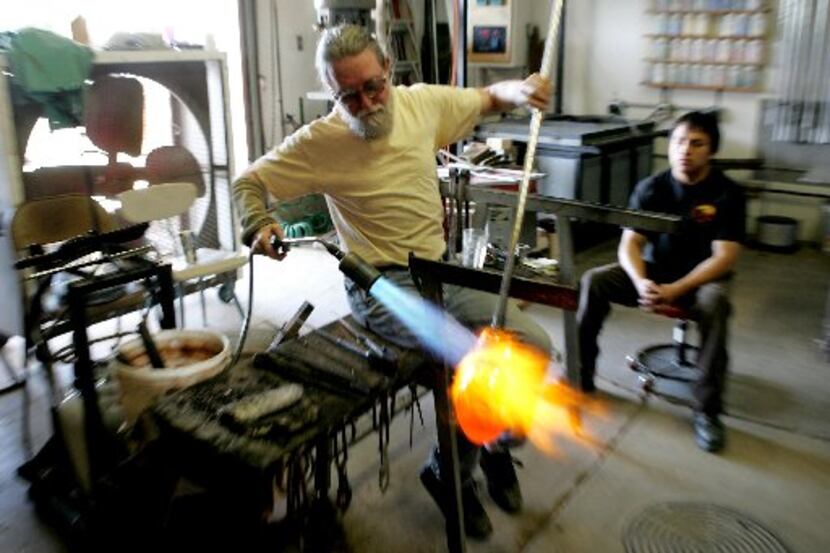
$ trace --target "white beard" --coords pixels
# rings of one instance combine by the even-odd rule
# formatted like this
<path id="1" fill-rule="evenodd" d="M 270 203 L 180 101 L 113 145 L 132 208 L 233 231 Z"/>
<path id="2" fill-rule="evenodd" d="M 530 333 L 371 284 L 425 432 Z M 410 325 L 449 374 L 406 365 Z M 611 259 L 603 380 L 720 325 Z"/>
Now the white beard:
<path id="1" fill-rule="evenodd" d="M 337 107 L 341 116 L 347 124 L 351 131 L 361 138 L 368 140 L 373 140 L 381 138 L 387 135 L 391 132 L 393 124 L 393 96 L 390 94 L 386 104 L 373 106 L 362 111 L 355 115 L 351 114 L 346 107 L 338 103 Z"/>

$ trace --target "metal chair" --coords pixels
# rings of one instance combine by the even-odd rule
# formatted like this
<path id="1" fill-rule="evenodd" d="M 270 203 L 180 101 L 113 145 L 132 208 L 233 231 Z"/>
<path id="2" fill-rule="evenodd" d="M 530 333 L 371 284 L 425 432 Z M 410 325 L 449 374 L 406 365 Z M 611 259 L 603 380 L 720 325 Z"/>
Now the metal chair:
<path id="1" fill-rule="evenodd" d="M 132 222 L 160 221 L 166 227 L 169 240 L 166 249 L 162 246 L 159 253 L 172 264 L 173 279 L 179 289 L 181 326 L 185 325 L 184 296 L 195 288 L 200 294 L 203 322 L 207 327 L 206 308 L 204 288 L 227 282 L 227 275 L 236 271 L 246 264 L 247 256 L 239 252 L 193 246 L 191 252 L 188 243 L 192 238 L 186 226 L 188 209 L 197 197 L 197 187 L 191 182 L 169 182 L 123 192 L 118 196 L 121 203 L 121 216 Z M 232 286 L 227 292 L 242 317 L 244 312 Z"/>
<path id="2" fill-rule="evenodd" d="M 178 216 L 179 226 L 190 231 L 196 248 L 230 251 L 230 247 L 220 239 L 218 233 L 217 192 L 206 185 L 205 171 L 190 149 L 177 145 L 156 147 L 146 156 L 144 175 L 151 186 L 165 183 L 180 182 L 188 182 L 196 186 L 196 197 L 189 209 Z M 230 278 L 230 273 L 226 273 L 218 289 L 219 299 L 225 303 L 233 302 L 239 307 L 234 291 L 235 278 Z"/>
<path id="3" fill-rule="evenodd" d="M 19 257 L 37 258 L 51 251 L 55 251 L 72 240 L 96 234 L 114 232 L 118 227 L 112 216 L 90 197 L 78 193 L 36 199 L 25 202 L 15 210 L 10 227 L 12 243 Z M 59 295 L 62 285 L 73 279 L 86 276 L 81 269 L 60 270 L 59 263 L 32 263 L 30 267 L 20 271 L 24 310 L 24 335 L 27 353 L 39 347 L 37 354 L 40 361 L 47 363 L 50 357 L 47 345 L 48 340 L 71 330 L 71 326 L 65 318 L 66 310 L 61 303 Z M 123 288 L 97 295 L 87 305 L 87 314 L 90 321 L 97 322 L 137 309 L 144 304 L 146 294 L 138 291 L 132 292 Z M 30 278 L 31 274 L 44 269 L 49 269 L 43 277 L 35 279 Z"/>
<path id="4" fill-rule="evenodd" d="M 701 376 L 695 362 L 699 348 L 689 343 L 687 337 L 689 326 L 693 319 L 688 310 L 676 305 L 665 305 L 655 308 L 654 313 L 676 320 L 672 335 L 672 342 L 648 346 L 627 357 L 628 367 L 637 372 L 643 390 L 646 394 L 653 393 L 686 401 L 684 390 Z"/>
<path id="5" fill-rule="evenodd" d="M 144 308 L 148 310 L 153 302 L 162 304 L 161 327 L 174 327 L 172 281 L 169 267 L 148 261 L 143 255 L 144 249 L 127 245 L 140 239 L 148 225 L 121 228 L 112 216 L 90 197 L 75 194 L 41 198 L 23 203 L 15 211 L 11 225 L 12 242 L 20 257 L 15 265 L 20 275 L 25 309 L 23 330 L 26 346 L 25 375 L 33 352 L 48 380 L 48 398 L 54 437 L 18 471 L 32 483 L 31 494 L 39 509 L 43 508 L 50 516 L 75 517 L 78 503 L 65 503 L 67 497 L 80 498 L 93 489 L 101 477 L 123 459 L 125 448 L 116 431 L 121 422 L 117 408 L 98 394 L 99 364 L 92 357 L 88 330 L 93 324 Z M 55 375 L 54 363 L 71 361 L 74 369 L 72 385 L 81 395 L 68 394 Z M 31 454 L 28 418 L 31 397 L 25 384 L 23 390 L 24 407 L 22 419 L 24 446 Z M 49 348 L 52 338 L 72 333 L 71 346 L 54 352 Z M 105 339 L 122 337 L 121 329 Z"/>

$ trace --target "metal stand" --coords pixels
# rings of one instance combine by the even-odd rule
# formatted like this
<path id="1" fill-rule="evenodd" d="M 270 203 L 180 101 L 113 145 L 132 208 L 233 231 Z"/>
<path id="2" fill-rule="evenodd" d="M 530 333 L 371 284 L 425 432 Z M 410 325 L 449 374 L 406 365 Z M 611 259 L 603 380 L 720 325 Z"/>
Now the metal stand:
<path id="1" fill-rule="evenodd" d="M 433 391 L 436 416 L 436 424 L 439 452 L 439 468 L 442 482 L 447 492 L 448 503 L 445 508 L 446 531 L 449 552 L 463 552 L 465 548 L 463 514 L 461 499 L 461 484 L 459 470 L 459 459 L 456 439 L 457 425 L 453 408 L 449 396 L 451 367 L 445 363 L 434 365 L 431 386 Z M 422 295 L 439 306 L 443 305 L 442 288 L 442 280 L 438 275 L 428 270 L 420 271 L 418 265 L 411 265 L 416 258 L 410 258 L 410 265 L 417 282 L 421 283 Z"/>
<path id="2" fill-rule="evenodd" d="M 139 280 L 154 280 L 159 290 L 158 302 L 162 309 L 161 327 L 166 329 L 175 327 L 174 300 L 172 274 L 170 264 L 148 266 L 124 271 L 98 278 L 80 281 L 70 284 L 68 292 L 68 300 L 70 319 L 73 330 L 73 341 L 76 357 L 74 368 L 75 377 L 74 387 L 81 392 L 84 408 L 84 424 L 89 453 L 90 476 L 93 488 L 100 477 L 117 462 L 117 448 L 106 432 L 99 407 L 92 360 L 89 348 L 87 329 L 89 322 L 86 309 L 88 296 L 99 291 L 119 286 Z"/>

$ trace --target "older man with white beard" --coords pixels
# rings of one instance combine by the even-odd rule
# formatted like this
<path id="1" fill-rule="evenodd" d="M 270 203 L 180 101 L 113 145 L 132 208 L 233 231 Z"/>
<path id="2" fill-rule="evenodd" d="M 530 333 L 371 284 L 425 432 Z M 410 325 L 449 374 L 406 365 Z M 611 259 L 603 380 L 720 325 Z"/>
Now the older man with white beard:
<path id="1" fill-rule="evenodd" d="M 435 155 L 439 148 L 468 136 L 481 115 L 528 105 L 544 109 L 550 98 L 550 82 L 535 74 L 522 81 L 503 81 L 484 88 L 460 88 L 421 84 L 393 87 L 390 82 L 390 62 L 375 39 L 361 27 L 345 25 L 324 31 L 317 48 L 316 65 L 321 82 L 329 88 L 335 101 L 334 111 L 295 132 L 273 150 L 256 161 L 234 182 L 234 200 L 242 218 L 243 240 L 259 252 L 280 260 L 270 241 L 273 236 L 283 237 L 282 227 L 266 212 L 266 191 L 280 202 L 312 193 L 324 194 L 343 250 L 353 252 L 382 271 L 385 277 L 400 287 L 417 293 L 407 268 L 410 251 L 422 258 L 438 260 L 445 251 L 442 205 L 437 180 Z M 510 454 L 502 444 L 491 444 L 481 451 L 459 436 L 465 529 L 470 536 L 485 538 L 493 529 L 476 493 L 471 473 L 478 461 L 484 470 L 492 498 L 504 510 L 515 513 L 521 506 L 521 495 Z M 417 339 L 381 304 L 346 278 L 346 287 L 353 315 L 365 327 L 404 347 L 417 347 Z M 495 295 L 449 285 L 444 289 L 445 309 L 473 330 L 488 325 L 496 304 Z M 544 351 L 550 351 L 550 339 L 542 328 L 510 302 L 505 326 Z M 421 474 L 422 481 L 439 506 L 444 504 L 436 451 Z"/>

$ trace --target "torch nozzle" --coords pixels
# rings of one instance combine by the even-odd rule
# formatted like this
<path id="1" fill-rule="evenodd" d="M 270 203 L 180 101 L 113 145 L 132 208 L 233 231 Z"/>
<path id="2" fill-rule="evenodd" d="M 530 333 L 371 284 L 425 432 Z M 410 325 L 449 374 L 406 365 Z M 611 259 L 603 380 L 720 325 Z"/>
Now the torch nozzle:
<path id="1" fill-rule="evenodd" d="M 285 254 L 292 245 L 312 243 L 318 243 L 324 246 L 328 253 L 340 261 L 339 270 L 367 292 L 382 274 L 376 268 L 352 252 L 347 253 L 332 243 L 317 237 L 286 238 L 282 239 L 272 235 L 271 244 L 275 250 Z"/>
<path id="2" fill-rule="evenodd" d="M 320 242 L 330 254 L 339 260 L 342 260 L 346 254 L 339 248 L 330 242 L 321 240 Z"/>

